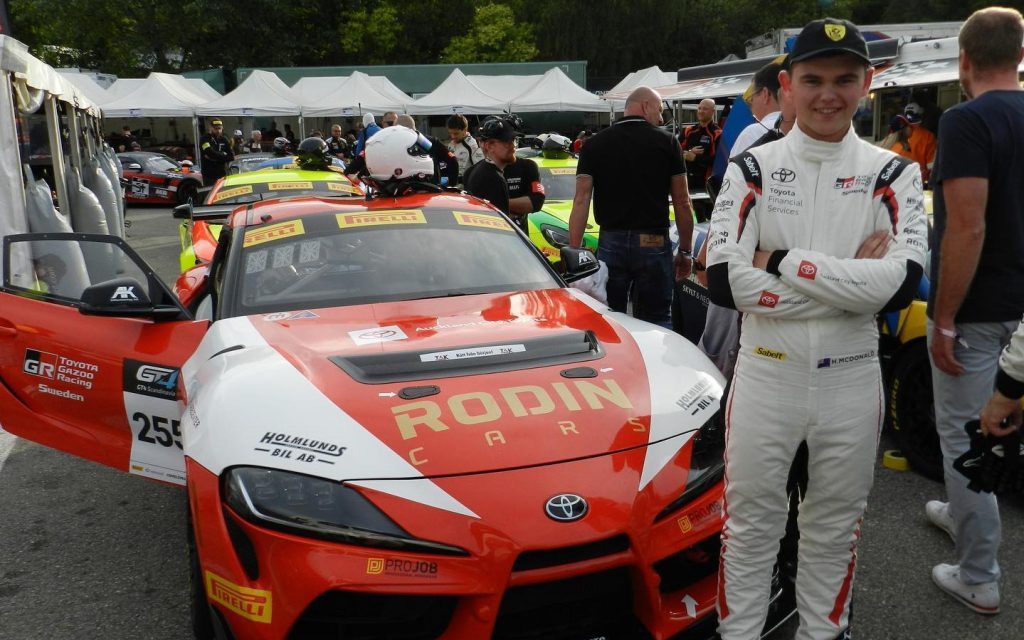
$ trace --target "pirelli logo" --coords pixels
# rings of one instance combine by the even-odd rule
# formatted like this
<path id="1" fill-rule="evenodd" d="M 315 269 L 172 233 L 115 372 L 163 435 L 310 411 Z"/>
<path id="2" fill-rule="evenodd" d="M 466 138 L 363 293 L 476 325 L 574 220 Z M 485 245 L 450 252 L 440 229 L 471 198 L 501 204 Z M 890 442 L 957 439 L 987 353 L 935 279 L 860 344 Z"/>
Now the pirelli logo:
<path id="1" fill-rule="evenodd" d="M 272 191 L 287 190 L 301 190 L 303 189 L 308 190 L 313 188 L 313 182 L 274 182 L 268 183 L 268 189 Z"/>
<path id="2" fill-rule="evenodd" d="M 272 595 L 270 591 L 248 588 L 237 585 L 207 570 L 205 576 L 206 591 L 210 599 L 222 605 L 231 611 L 251 621 L 270 624 L 272 615 Z"/>
<path id="3" fill-rule="evenodd" d="M 243 246 L 247 247 L 292 236 L 304 234 L 304 228 L 301 220 L 292 220 L 263 227 L 253 228 L 246 231 Z"/>
<path id="4" fill-rule="evenodd" d="M 211 202 L 218 202 L 227 199 L 243 195 L 251 194 L 253 191 L 253 185 L 244 185 L 227 189 L 223 189 L 217 193 Z"/>
<path id="5" fill-rule="evenodd" d="M 338 182 L 327 182 L 326 185 L 328 190 L 336 192 L 354 193 L 358 193 L 357 189 L 351 185 Z"/>
<path id="6" fill-rule="evenodd" d="M 425 216 L 421 211 L 413 210 L 390 210 L 386 211 L 380 211 L 336 214 L 337 221 L 340 228 L 351 228 L 373 226 L 411 224 L 426 224 Z"/>
<path id="7" fill-rule="evenodd" d="M 512 231 L 511 227 L 502 219 L 492 215 L 453 211 L 453 215 L 456 221 L 460 225 L 478 227 L 508 231 Z"/>

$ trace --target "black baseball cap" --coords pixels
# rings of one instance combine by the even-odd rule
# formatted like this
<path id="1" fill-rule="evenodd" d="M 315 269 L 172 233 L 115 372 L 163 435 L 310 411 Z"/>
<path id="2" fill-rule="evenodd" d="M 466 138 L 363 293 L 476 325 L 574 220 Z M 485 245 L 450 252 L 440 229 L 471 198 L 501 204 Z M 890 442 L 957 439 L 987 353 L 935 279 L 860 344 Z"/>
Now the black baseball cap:
<path id="1" fill-rule="evenodd" d="M 514 123 L 508 119 L 503 117 L 494 117 L 486 120 L 482 124 L 478 133 L 478 137 L 482 140 L 487 140 L 492 139 L 507 142 L 517 139 L 517 132 Z"/>
<path id="2" fill-rule="evenodd" d="M 810 22 L 801 31 L 797 37 L 789 56 L 789 63 L 792 64 L 823 55 L 841 53 L 852 54 L 870 65 L 866 42 L 858 27 L 849 21 L 831 18 L 825 18 Z"/>

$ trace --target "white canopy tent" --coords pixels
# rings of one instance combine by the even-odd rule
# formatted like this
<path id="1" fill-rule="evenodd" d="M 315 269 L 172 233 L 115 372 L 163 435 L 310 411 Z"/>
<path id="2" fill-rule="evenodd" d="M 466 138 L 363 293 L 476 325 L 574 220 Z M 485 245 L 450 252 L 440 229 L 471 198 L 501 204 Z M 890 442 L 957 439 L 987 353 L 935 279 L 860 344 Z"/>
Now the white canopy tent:
<path id="1" fill-rule="evenodd" d="M 215 100 L 220 98 L 221 94 L 204 80 L 200 78 L 189 78 L 178 75 L 171 77 L 177 78 L 183 81 L 185 85 L 191 92 L 204 98 L 209 101 Z"/>
<path id="2" fill-rule="evenodd" d="M 107 88 L 107 94 L 111 101 L 121 98 L 135 91 L 146 80 L 141 78 L 118 78 L 111 86 Z"/>
<path id="3" fill-rule="evenodd" d="M 302 108 L 300 97 L 273 73 L 261 70 L 254 70 L 237 88 L 218 99 L 202 104 L 196 111 L 198 115 L 247 117 L 252 116 L 301 116 Z"/>
<path id="4" fill-rule="evenodd" d="M 110 100 L 107 90 L 102 87 L 90 76 L 77 72 L 63 72 L 58 72 L 60 76 L 72 84 L 92 101 L 95 105 L 102 105 Z"/>
<path id="5" fill-rule="evenodd" d="M 657 66 L 652 66 L 629 74 L 606 93 L 627 96 L 631 91 L 640 86 L 647 86 L 653 88 L 657 88 L 677 83 L 677 74 L 663 71 Z"/>
<path id="6" fill-rule="evenodd" d="M 481 75 L 470 75 L 466 77 L 484 92 L 507 102 L 531 89 L 544 76 L 538 75 L 497 75 L 493 76 Z"/>
<path id="7" fill-rule="evenodd" d="M 898 56 L 892 61 L 891 66 L 877 70 L 872 82 L 871 90 L 959 82 L 959 47 L 957 37 L 947 38 L 907 43 L 900 45 Z M 1024 62 L 1018 68 L 1019 72 L 1024 72 Z"/>
<path id="8" fill-rule="evenodd" d="M 331 92 L 312 101 L 303 103 L 302 113 L 304 117 L 322 117 L 359 115 L 367 111 L 377 114 L 388 111 L 402 112 L 411 100 L 407 95 L 405 101 L 397 102 L 380 92 L 367 74 L 355 71 Z"/>
<path id="9" fill-rule="evenodd" d="M 183 77 L 154 72 L 141 82 L 134 91 L 120 98 L 109 101 L 103 105 L 104 112 L 107 118 L 162 117 L 193 117 L 197 107 L 207 102 L 207 98 L 194 92 L 182 82 Z"/>
<path id="10" fill-rule="evenodd" d="M 517 112 L 569 111 L 600 112 L 609 110 L 608 103 L 574 83 L 559 67 L 550 68 L 528 91 L 511 99 L 511 110 Z"/>
<path id="11" fill-rule="evenodd" d="M 434 91 L 409 105 L 407 112 L 413 115 L 435 115 L 459 113 L 480 115 L 501 113 L 507 108 L 508 102 L 487 93 L 467 78 L 460 69 L 456 68 Z"/>

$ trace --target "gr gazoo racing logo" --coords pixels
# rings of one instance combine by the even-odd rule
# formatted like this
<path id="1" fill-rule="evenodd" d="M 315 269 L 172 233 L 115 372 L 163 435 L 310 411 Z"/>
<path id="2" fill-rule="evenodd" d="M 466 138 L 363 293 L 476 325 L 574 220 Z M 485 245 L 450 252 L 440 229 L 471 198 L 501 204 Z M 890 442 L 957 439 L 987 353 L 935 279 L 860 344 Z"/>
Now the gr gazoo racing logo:
<path id="1" fill-rule="evenodd" d="M 817 271 L 816 265 L 811 262 L 805 260 L 800 262 L 797 275 L 802 278 L 813 280 L 815 279 Z"/>
<path id="2" fill-rule="evenodd" d="M 23 364 L 23 371 L 31 375 L 53 379 L 55 375 L 58 359 L 57 355 L 51 353 L 30 349 L 26 349 L 25 358 Z"/>
<path id="3" fill-rule="evenodd" d="M 761 293 L 758 305 L 770 308 L 774 308 L 778 304 L 779 296 L 766 290 Z"/>

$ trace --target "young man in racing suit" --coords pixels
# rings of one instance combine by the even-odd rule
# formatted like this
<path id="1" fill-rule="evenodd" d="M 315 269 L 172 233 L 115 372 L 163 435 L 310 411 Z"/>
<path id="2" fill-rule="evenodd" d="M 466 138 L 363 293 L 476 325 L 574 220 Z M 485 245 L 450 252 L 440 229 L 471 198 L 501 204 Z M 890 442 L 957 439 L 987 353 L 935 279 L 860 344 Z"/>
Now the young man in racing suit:
<path id="1" fill-rule="evenodd" d="M 779 77 L 795 108 L 797 125 L 784 139 L 748 151 L 731 160 L 712 218 L 708 274 L 711 301 L 744 312 L 739 353 L 726 412 L 725 518 L 718 604 L 722 640 L 750 640 L 758 638 L 766 617 L 772 570 L 788 517 L 787 477 L 799 443 L 807 442 L 809 484 L 798 518 L 800 534 L 796 594 L 801 623 L 796 637 L 801 640 L 829 640 L 846 637 L 857 539 L 869 489 L 884 407 L 874 314 L 907 305 L 916 291 L 928 245 L 919 168 L 915 164 L 860 140 L 851 124 L 859 101 L 868 91 L 872 75 L 865 41 L 853 23 L 831 19 L 813 21 L 801 31 L 791 53 L 791 69 Z"/>

